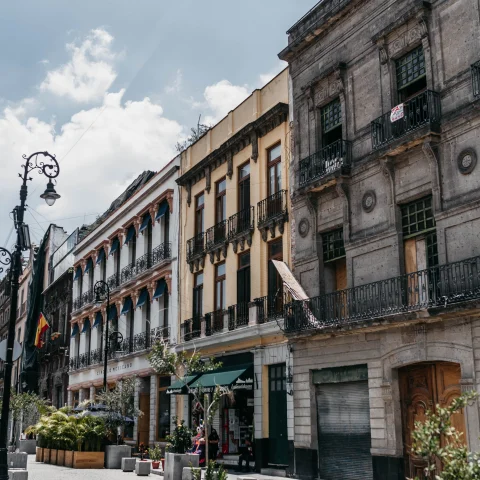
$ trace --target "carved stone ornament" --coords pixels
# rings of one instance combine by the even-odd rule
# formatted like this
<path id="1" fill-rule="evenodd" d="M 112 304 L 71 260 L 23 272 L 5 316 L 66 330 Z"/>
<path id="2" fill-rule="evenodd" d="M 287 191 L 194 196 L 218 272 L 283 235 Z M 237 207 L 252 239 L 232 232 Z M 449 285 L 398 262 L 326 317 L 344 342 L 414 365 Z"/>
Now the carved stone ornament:
<path id="1" fill-rule="evenodd" d="M 302 218 L 299 223 L 298 225 L 298 229 L 299 235 L 303 238 L 304 238 L 308 235 L 310 228 L 310 223 L 308 219 L 306 218 Z"/>
<path id="2" fill-rule="evenodd" d="M 365 193 L 362 199 L 362 207 L 364 211 L 368 213 L 372 211 L 375 207 L 376 203 L 376 195 L 374 191 L 370 190 L 366 192 Z"/>
<path id="3" fill-rule="evenodd" d="M 472 149 L 467 149 L 462 151 L 458 157 L 457 162 L 458 168 L 461 173 L 465 175 L 470 174 L 474 169 L 476 165 L 477 161 L 477 157 L 475 151 Z"/>

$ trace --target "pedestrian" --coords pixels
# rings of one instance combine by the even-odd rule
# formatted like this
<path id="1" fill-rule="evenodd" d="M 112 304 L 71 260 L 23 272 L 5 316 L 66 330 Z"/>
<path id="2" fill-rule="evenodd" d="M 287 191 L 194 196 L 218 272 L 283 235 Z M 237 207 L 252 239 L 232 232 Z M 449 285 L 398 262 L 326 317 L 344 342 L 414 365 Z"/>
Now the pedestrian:
<path id="1" fill-rule="evenodd" d="M 243 471 L 243 462 L 245 462 L 246 464 L 245 472 L 250 472 L 250 460 L 254 460 L 253 451 L 253 446 L 251 437 L 249 435 L 245 438 L 245 442 L 244 446 L 240 447 L 240 454 L 239 458 L 237 471 Z"/>
<path id="2" fill-rule="evenodd" d="M 217 432 L 215 428 L 212 427 L 211 432 L 208 438 L 209 446 L 209 460 L 214 460 L 214 462 L 217 458 L 219 445 L 219 437 Z"/>

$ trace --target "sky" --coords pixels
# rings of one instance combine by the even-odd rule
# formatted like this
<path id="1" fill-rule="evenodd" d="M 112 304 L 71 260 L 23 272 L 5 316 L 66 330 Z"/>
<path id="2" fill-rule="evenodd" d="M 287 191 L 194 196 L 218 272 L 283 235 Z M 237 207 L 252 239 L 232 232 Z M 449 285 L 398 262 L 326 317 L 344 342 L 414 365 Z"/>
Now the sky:
<path id="1" fill-rule="evenodd" d="M 15 240 L 10 212 L 18 202 L 22 156 L 45 150 L 57 157 L 60 167 L 56 188 L 61 197 L 52 208 L 38 197 L 46 188 L 46 178 L 32 172 L 25 221 L 29 224 L 32 240 L 38 244 L 50 222 L 62 226 L 69 232 L 85 223 L 92 223 L 128 185 L 144 170 L 158 171 L 176 155 L 175 145 L 186 138 L 201 114 L 202 123 L 214 125 L 253 91 L 266 83 L 286 66 L 276 55 L 287 45 L 286 31 L 315 4 L 316 0 L 175 0 L 83 0 L 79 3 L 56 0 L 23 0 L 19 2 L 4 2 L 0 19 L 0 172 L 3 184 L 0 190 L 0 246 L 11 248 Z"/>

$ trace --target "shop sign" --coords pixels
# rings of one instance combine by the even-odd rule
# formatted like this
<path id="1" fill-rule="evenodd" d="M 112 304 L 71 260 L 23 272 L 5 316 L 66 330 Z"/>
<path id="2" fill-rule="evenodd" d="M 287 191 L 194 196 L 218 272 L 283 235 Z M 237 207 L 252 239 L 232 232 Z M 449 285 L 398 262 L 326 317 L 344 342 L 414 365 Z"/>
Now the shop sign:
<path id="1" fill-rule="evenodd" d="M 390 119 L 392 123 L 399 120 L 404 117 L 404 104 L 402 103 L 392 108 L 391 112 Z"/>
<path id="2" fill-rule="evenodd" d="M 126 364 L 122 364 L 108 367 L 107 373 L 112 373 L 119 372 L 123 370 L 131 369 L 133 365 L 133 363 L 124 363 Z M 96 371 L 96 375 L 98 376 L 103 375 L 104 370 L 102 369 Z"/>
<path id="3" fill-rule="evenodd" d="M 232 386 L 232 390 L 253 390 L 253 378 L 248 378 L 244 379 L 238 378 Z"/>

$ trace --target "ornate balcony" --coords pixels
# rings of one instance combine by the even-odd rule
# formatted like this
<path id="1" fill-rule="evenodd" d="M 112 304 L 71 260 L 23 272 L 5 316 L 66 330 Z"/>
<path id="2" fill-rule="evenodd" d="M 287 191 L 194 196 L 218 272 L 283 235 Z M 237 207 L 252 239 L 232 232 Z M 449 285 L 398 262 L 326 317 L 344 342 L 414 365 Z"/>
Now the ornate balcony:
<path id="1" fill-rule="evenodd" d="M 282 295 L 278 295 L 276 296 L 268 296 L 260 297 L 253 300 L 257 306 L 258 310 L 257 316 L 259 325 L 276 319 L 283 318 L 284 312 L 284 308 Z"/>
<path id="2" fill-rule="evenodd" d="M 133 279 L 136 275 L 136 262 L 133 262 L 123 268 L 120 273 L 120 283 L 123 284 Z"/>
<path id="3" fill-rule="evenodd" d="M 272 238 L 274 238 L 276 228 L 277 226 L 281 235 L 284 231 L 284 224 L 288 221 L 287 198 L 287 190 L 281 190 L 257 203 L 257 227 L 261 232 L 263 241 L 268 241 L 267 240 L 269 230 Z"/>
<path id="4" fill-rule="evenodd" d="M 205 234 L 206 233 L 202 232 L 187 241 L 187 262 L 190 266 L 190 270 L 193 272 L 194 266 L 197 271 L 199 266 L 204 267 L 204 259 L 206 254 L 205 241 Z"/>
<path id="5" fill-rule="evenodd" d="M 473 95 L 475 98 L 480 97 L 480 61 L 478 61 L 471 66 L 472 84 Z"/>
<path id="6" fill-rule="evenodd" d="M 249 320 L 249 302 L 243 302 L 228 307 L 228 327 L 230 331 L 239 328 L 248 326 Z"/>
<path id="7" fill-rule="evenodd" d="M 434 313 L 447 307 L 480 298 L 480 256 L 444 265 L 404 275 L 300 301 L 294 301 L 285 306 L 285 331 L 291 333 L 310 330 L 319 330 L 331 327 L 339 328 L 353 325 L 373 319 L 380 319 L 397 314 L 402 314 L 423 309 L 432 309 Z"/>
<path id="8" fill-rule="evenodd" d="M 371 130 L 372 150 L 377 150 L 390 144 L 400 138 L 425 126 L 429 126 L 431 131 L 439 133 L 441 118 L 441 108 L 440 95 L 436 92 L 428 90 L 403 103 L 403 114 L 398 120 L 394 121 L 391 120 L 392 111 L 386 113 L 371 122 Z"/>
<path id="9" fill-rule="evenodd" d="M 172 249 L 171 242 L 164 242 L 158 246 L 153 249 L 151 254 L 152 258 L 151 262 L 152 266 L 156 265 L 162 262 L 167 260 L 171 260 L 172 253 Z"/>
<path id="10" fill-rule="evenodd" d="M 205 335 L 208 336 L 214 335 L 214 334 L 223 332 L 224 326 L 224 318 L 225 310 L 217 310 L 206 314 L 204 318 L 205 330 Z"/>
<path id="11" fill-rule="evenodd" d="M 228 241 L 232 244 L 234 253 L 237 253 L 239 243 L 240 245 L 240 250 L 243 251 L 245 247 L 245 241 L 250 248 L 252 242 L 252 238 L 254 230 L 254 208 L 252 205 L 251 207 L 244 209 L 233 215 L 228 220 Z"/>
<path id="12" fill-rule="evenodd" d="M 216 256 L 217 261 L 220 260 L 221 253 L 225 259 L 227 255 L 228 245 L 227 234 L 228 224 L 228 220 L 223 220 L 225 221 L 220 222 L 206 230 L 206 252 L 209 254 L 211 263 L 213 264 Z"/>
<path id="13" fill-rule="evenodd" d="M 107 279 L 107 283 L 110 289 L 110 290 L 114 290 L 116 288 L 120 286 L 120 273 L 116 273 L 112 275 Z"/>
<path id="14" fill-rule="evenodd" d="M 181 335 L 184 341 L 187 342 L 201 336 L 201 325 L 204 320 L 202 316 L 198 316 L 184 321 L 181 326 L 181 331 L 182 331 Z"/>
<path id="15" fill-rule="evenodd" d="M 351 164 L 351 143 L 345 140 L 338 140 L 300 161 L 299 168 L 300 175 L 299 182 L 300 187 L 304 187 L 314 182 L 318 181 L 331 174 L 338 172 L 349 171 Z"/>
<path id="16" fill-rule="evenodd" d="M 88 290 L 88 291 L 77 297 L 73 302 L 73 309 L 74 311 L 79 309 L 88 304 L 93 302 L 94 298 L 94 294 L 93 290 Z"/>

